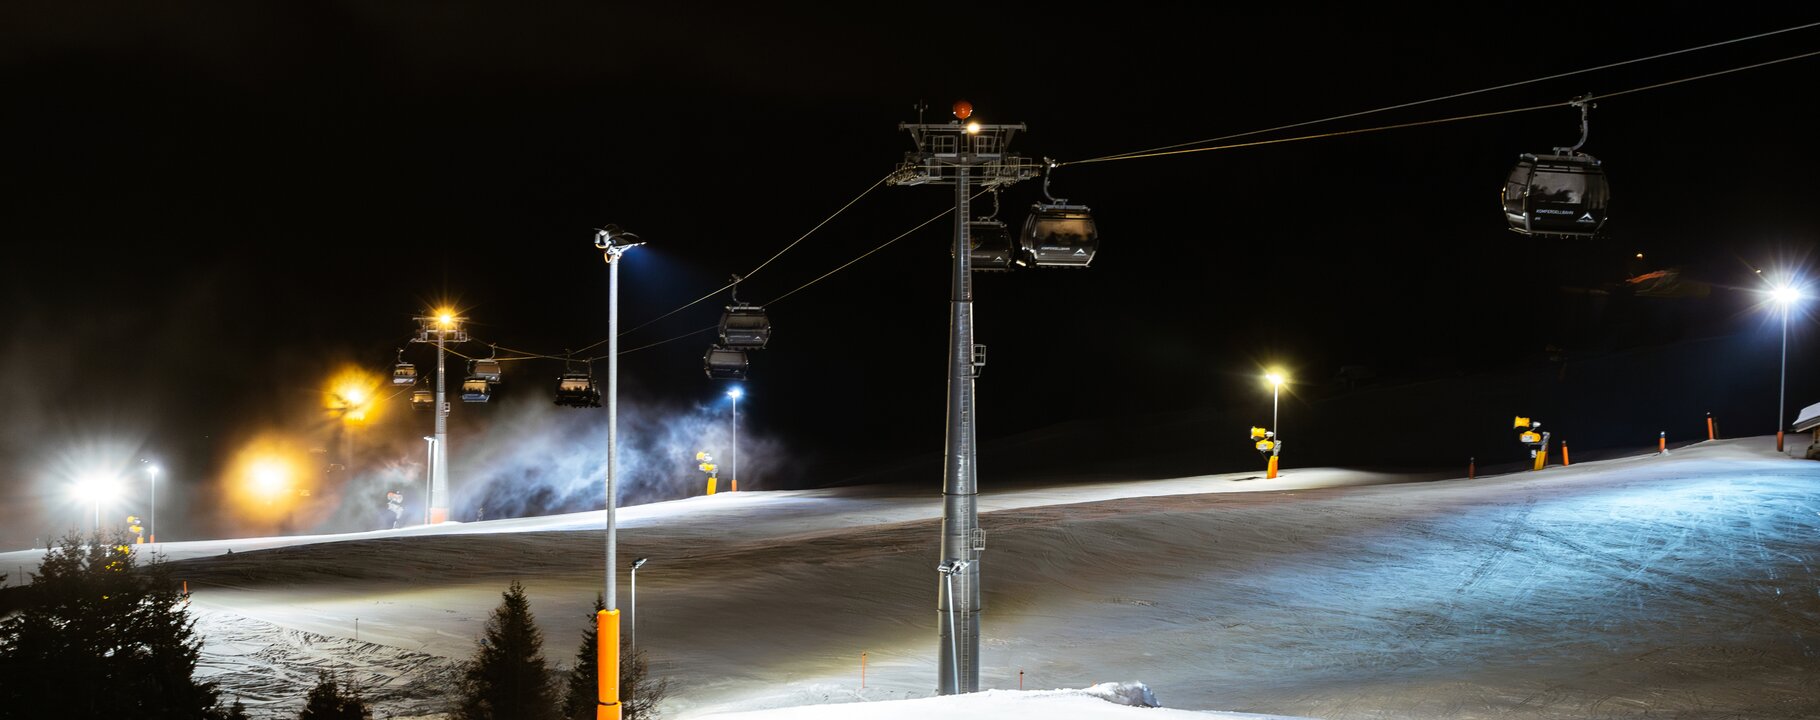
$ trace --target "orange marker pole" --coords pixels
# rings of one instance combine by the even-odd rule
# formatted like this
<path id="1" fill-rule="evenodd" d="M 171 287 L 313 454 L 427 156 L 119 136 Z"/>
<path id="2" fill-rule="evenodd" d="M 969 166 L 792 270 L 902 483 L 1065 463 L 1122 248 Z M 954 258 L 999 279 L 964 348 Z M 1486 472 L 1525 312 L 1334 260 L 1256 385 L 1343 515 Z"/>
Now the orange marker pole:
<path id="1" fill-rule="evenodd" d="M 1571 464 L 1568 445 L 1563 442 L 1563 447 L 1562 466 L 1570 466 Z"/>
<path id="2" fill-rule="evenodd" d="M 620 618 L 618 609 L 597 612 L 597 707 L 596 720 L 621 720 L 622 714 L 619 682 Z"/>
<path id="3" fill-rule="evenodd" d="M 1020 668 L 1019 675 L 1019 689 L 1020 691 L 1024 689 L 1024 679 L 1025 671 Z"/>
<path id="4" fill-rule="evenodd" d="M 1469 467 L 1468 478 L 1472 479 L 1476 477 L 1476 457 L 1469 457 Z"/>
<path id="5" fill-rule="evenodd" d="M 1272 455 L 1268 458 L 1267 479 L 1275 479 L 1278 475 L 1278 456 Z"/>
<path id="6" fill-rule="evenodd" d="M 1666 448 L 1665 431 L 1661 431 L 1659 434 L 1658 451 L 1659 454 L 1666 454 Z M 1778 444 L 1780 450 L 1780 433 L 1778 433 Z"/>
<path id="7" fill-rule="evenodd" d="M 1709 412 L 1706 418 L 1706 424 L 1708 432 L 1708 440 L 1710 441 L 1716 439 L 1716 434 L 1713 419 Z"/>
<path id="8" fill-rule="evenodd" d="M 866 674 L 867 652 L 862 652 L 861 657 L 861 687 L 863 690 L 866 686 Z"/>
<path id="9" fill-rule="evenodd" d="M 1779 429 L 1776 435 L 1776 448 L 1778 452 L 1784 452 L 1784 432 Z"/>
<path id="10" fill-rule="evenodd" d="M 730 483 L 729 492 L 738 492 L 737 479 L 730 477 Z"/>

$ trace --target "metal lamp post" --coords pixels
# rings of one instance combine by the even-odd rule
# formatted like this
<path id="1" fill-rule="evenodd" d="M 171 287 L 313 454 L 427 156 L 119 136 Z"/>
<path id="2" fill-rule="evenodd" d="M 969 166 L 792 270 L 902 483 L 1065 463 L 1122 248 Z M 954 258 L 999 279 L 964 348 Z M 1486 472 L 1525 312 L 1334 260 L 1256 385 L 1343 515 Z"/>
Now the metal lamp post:
<path id="1" fill-rule="evenodd" d="M 631 565 L 630 576 L 631 580 L 630 587 L 630 611 L 629 615 L 630 627 L 630 643 L 635 650 L 638 646 L 636 635 L 636 573 L 650 558 L 642 557 L 634 560 Z"/>
<path id="2" fill-rule="evenodd" d="M 149 542 L 156 543 L 156 482 L 161 469 L 156 464 L 147 466 L 147 472 L 149 479 L 149 492 L 150 510 L 148 526 L 149 532 Z"/>
<path id="3" fill-rule="evenodd" d="M 1286 379 L 1280 372 L 1270 372 L 1264 377 L 1272 384 L 1273 396 L 1273 413 L 1271 430 L 1275 432 L 1277 439 L 1281 439 L 1278 413 L 1280 389 Z"/>
<path id="4" fill-rule="evenodd" d="M 728 391 L 727 396 L 732 400 L 731 417 L 731 428 L 732 438 L 730 443 L 731 449 L 729 475 L 731 491 L 737 491 L 737 411 L 737 404 L 743 393 L 741 389 L 735 388 Z"/>
<path id="5" fill-rule="evenodd" d="M 1772 297 L 1782 308 L 1782 338 L 1778 414 L 1776 428 L 1776 448 L 1778 452 L 1784 452 L 1784 431 L 1787 419 L 1785 410 L 1789 319 L 1793 305 L 1802 298 L 1802 290 L 1791 285 L 1783 285 L 1772 291 Z"/>
<path id="6" fill-rule="evenodd" d="M 427 455 L 426 464 L 426 487 L 424 505 L 424 525 L 431 525 L 431 506 L 430 502 L 434 479 L 436 475 L 437 445 L 437 436 L 424 436 L 423 438 L 426 442 Z"/>
<path id="7" fill-rule="evenodd" d="M 607 409 L 608 415 L 607 460 L 605 484 L 606 522 L 605 557 L 605 609 L 597 613 L 597 720 L 620 720 L 623 708 L 619 694 L 619 613 L 617 608 L 616 559 L 616 494 L 618 331 L 618 261 L 626 251 L 644 243 L 637 235 L 622 230 L 613 224 L 597 230 L 594 243 L 596 248 L 602 251 L 609 270 Z"/>

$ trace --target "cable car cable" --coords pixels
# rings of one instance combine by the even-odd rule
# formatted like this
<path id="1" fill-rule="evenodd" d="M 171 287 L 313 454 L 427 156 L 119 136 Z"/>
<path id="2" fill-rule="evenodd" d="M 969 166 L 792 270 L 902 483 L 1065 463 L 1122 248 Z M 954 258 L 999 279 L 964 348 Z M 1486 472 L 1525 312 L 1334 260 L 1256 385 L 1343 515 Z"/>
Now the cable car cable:
<path id="1" fill-rule="evenodd" d="M 1517 108 L 1340 131 L 1206 147 L 1178 149 L 1109 156 L 1084 160 L 1057 163 L 1057 166 L 1104 162 L 1175 155 L 1250 147 L 1344 136 L 1514 114 L 1539 110 L 1572 106 L 1575 101 L 1566 101 Z M 1594 93 L 1587 99 L 1601 99 L 1630 94 L 1782 63 L 1819 56 L 1820 50 L 1649 85 L 1602 94 Z"/>
<path id="2" fill-rule="evenodd" d="M 874 183 L 823 220 L 762 263 L 755 269 L 744 274 L 748 278 L 772 262 L 833 220 L 884 183 L 891 175 L 887 174 Z M 681 311 L 713 297 L 733 286 L 730 282 L 696 299 L 634 327 L 620 332 L 618 336 L 623 337 L 643 328 L 667 318 Z M 606 338 L 583 347 L 577 352 L 584 352 L 607 342 Z"/>
<path id="3" fill-rule="evenodd" d="M 1089 159 L 1059 163 L 1064 165 L 1124 159 L 1128 156 L 1148 156 L 1152 153 L 1206 143 L 1216 142 L 1384 112 L 1506 89 L 1659 59 L 1816 27 L 1820 26 L 1820 22 L 1815 22 L 1653 55 L 1627 60 L 1516 82 L 1399 104 L 1263 129 Z"/>

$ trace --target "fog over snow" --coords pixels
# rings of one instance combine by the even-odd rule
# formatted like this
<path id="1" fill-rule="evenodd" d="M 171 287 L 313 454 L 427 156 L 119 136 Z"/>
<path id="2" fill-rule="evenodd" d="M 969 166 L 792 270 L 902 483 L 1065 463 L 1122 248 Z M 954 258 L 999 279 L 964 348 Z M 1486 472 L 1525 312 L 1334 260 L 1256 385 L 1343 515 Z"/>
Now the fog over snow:
<path id="1" fill-rule="evenodd" d="M 657 673 L 673 679 L 672 718 L 748 712 L 751 717 L 1173 717 L 1189 711 L 1328 718 L 1529 718 L 1697 715 L 1771 719 L 1819 715 L 1820 585 L 1810 567 L 1820 520 L 1820 465 L 1775 454 L 1771 438 L 1743 438 L 1535 472 L 1443 479 L 1290 467 L 1275 481 L 1244 473 L 1149 481 L 1033 484 L 1005 490 L 983 481 L 985 606 L 979 695 L 935 699 L 939 482 L 914 491 L 882 486 L 727 494 L 637 506 L 621 511 L 621 573 L 635 556 L 652 558 L 638 576 L 637 634 Z M 204 672 L 265 717 L 293 716 L 319 668 L 347 673 L 375 699 L 381 715 L 431 716 L 445 706 L 441 694 L 510 580 L 525 583 L 553 665 L 567 668 L 603 578 L 603 511 L 337 535 L 169 543 L 162 548 L 190 588 L 205 643 Z M 1104 683 L 1142 681 L 1166 710 L 1125 707 L 1083 689 Z M 0 568 L 32 567 L 42 551 L 0 553 Z M 620 608 L 630 609 L 629 582 L 620 576 Z"/>

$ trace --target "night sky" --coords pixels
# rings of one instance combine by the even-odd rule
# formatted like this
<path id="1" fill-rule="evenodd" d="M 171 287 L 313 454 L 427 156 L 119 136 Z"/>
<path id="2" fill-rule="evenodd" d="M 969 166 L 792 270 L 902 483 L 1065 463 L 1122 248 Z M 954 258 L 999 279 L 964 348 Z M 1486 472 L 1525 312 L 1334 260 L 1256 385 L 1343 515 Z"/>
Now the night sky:
<path id="1" fill-rule="evenodd" d="M 552 355 L 606 338 L 607 269 L 592 244 L 593 228 L 613 222 L 647 239 L 622 265 L 622 328 L 642 324 L 760 264 L 889 172 L 911 146 L 897 122 L 941 119 L 963 97 L 985 122 L 1027 122 L 1012 150 L 1065 162 L 1237 133 L 1513 82 L 1802 24 L 1814 19 L 1668 2 L 1645 14 L 1592 5 L 1555 18 L 1536 5 L 1484 4 L 1440 14 L 1347 5 L 1271 11 L 1127 2 L 1073 14 L 1052 5 L 881 5 L 838 10 L 652 3 L 173 3 L 14 5 L 0 21 L 6 255 L 0 354 L 8 411 L 0 418 L 0 547 L 21 546 L 80 518 L 61 498 L 73 462 L 155 460 L 170 468 L 166 540 L 234 530 L 217 490 L 250 437 L 276 431 L 313 447 L 337 442 L 320 390 L 339 366 L 387 370 L 418 316 L 445 299 L 461 310 L 478 339 Z M 1097 431 L 1185 413 L 1232 419 L 1172 437 L 1206 446 L 1178 475 L 1251 463 L 1244 428 L 1269 417 L 1262 368 L 1281 364 L 1297 381 L 1284 401 L 1285 422 L 1349 391 L 1334 380 L 1348 366 L 1379 388 L 1550 371 L 1564 356 L 1621 370 L 1708 338 L 1730 338 L 1753 355 L 1706 351 L 1644 399 L 1618 391 L 1574 401 L 1619 408 L 1700 396 L 1663 412 L 1734 411 L 1733 432 L 1772 433 L 1777 330 L 1755 273 L 1810 272 L 1819 225 L 1817 57 L 1598 102 L 1585 150 L 1605 161 L 1614 195 L 1605 239 L 1535 240 L 1507 231 L 1492 196 L 1517 156 L 1575 142 L 1578 115 L 1566 108 L 1354 136 L 1058 169 L 1053 192 L 1093 207 L 1104 244 L 1091 269 L 976 276 L 977 337 L 991 352 L 978 392 L 984 444 L 1053 431 L 1116 462 L 1122 451 Z M 811 487 L 899 467 L 936 492 L 944 406 L 948 222 L 944 220 L 773 306 L 773 345 L 754 356 L 741 417 L 773 487 Z M 1350 129 L 1559 102 L 1820 50 L 1820 28 L 1265 137 Z M 766 303 L 914 226 L 952 203 L 949 188 L 881 186 L 742 286 L 742 299 Z M 704 333 L 623 356 L 622 397 L 645 412 L 720 413 L 726 386 L 701 374 Z M 459 465 L 466 440 L 501 432 L 514 407 L 545 409 L 560 361 L 513 362 L 495 404 L 454 408 L 455 483 L 482 482 Z M 394 399 L 358 437 L 364 466 L 417 459 L 430 421 Z M 1587 304 L 1628 277 L 1665 268 L 1712 289 L 1703 297 Z M 718 297 L 625 336 L 622 349 L 663 341 L 715 323 Z M 1792 328 L 1790 413 L 1813 400 L 1811 322 L 1798 314 Z M 1332 437 L 1383 430 L 1417 443 L 1430 429 L 1401 427 L 1356 408 L 1328 415 Z M 1016 228 L 1041 187 L 1030 181 L 1006 191 L 1001 217 Z M 1387 393 L 1401 414 L 1435 413 L 1447 392 Z M 1587 431 L 1588 437 L 1654 437 L 1658 417 Z M 1735 393 L 1697 387 L 1708 370 L 1748 375 Z M 1320 457 L 1361 466 L 1411 460 L 1399 453 Z M 555 495 L 526 503 L 521 512 L 585 509 Z M 1493 435 L 1523 406 L 1479 413 Z M 1569 406 L 1539 385 L 1533 407 Z M 998 459 L 987 470 L 1042 465 Z"/>

